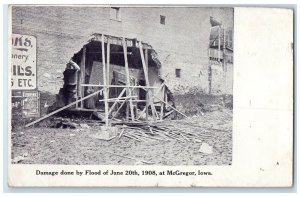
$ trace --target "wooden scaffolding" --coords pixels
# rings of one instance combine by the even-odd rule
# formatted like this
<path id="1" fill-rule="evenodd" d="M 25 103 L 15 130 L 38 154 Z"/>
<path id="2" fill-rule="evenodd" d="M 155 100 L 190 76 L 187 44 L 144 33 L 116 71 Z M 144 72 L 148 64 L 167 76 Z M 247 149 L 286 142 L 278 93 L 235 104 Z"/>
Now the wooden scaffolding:
<path id="1" fill-rule="evenodd" d="M 84 110 L 97 111 L 97 110 L 84 108 L 84 100 L 90 98 L 99 94 L 103 94 L 103 99 L 97 101 L 104 103 L 104 115 L 103 119 L 106 126 L 109 126 L 112 121 L 117 121 L 116 116 L 122 107 L 126 104 L 126 121 L 137 122 L 147 121 L 146 122 L 163 120 L 162 119 L 166 116 L 170 115 L 171 113 L 176 112 L 186 117 L 186 115 L 182 113 L 170 104 L 168 102 L 165 83 L 161 83 L 160 87 L 151 86 L 149 81 L 148 70 L 148 65 L 149 61 L 148 52 L 152 47 L 146 43 L 144 43 L 135 39 L 122 38 L 103 34 L 93 34 L 91 41 L 96 41 L 101 42 L 101 52 L 100 52 L 103 68 L 103 84 L 88 84 L 84 83 L 86 65 L 86 46 L 83 47 L 80 67 L 77 71 L 77 92 L 76 101 L 73 102 L 55 111 L 50 113 L 45 116 L 26 125 L 26 127 L 30 126 L 44 119 L 70 107 L 75 105 L 75 110 Z M 111 54 L 110 45 L 112 44 L 122 46 L 123 50 L 124 58 L 126 81 L 126 85 L 113 85 L 109 84 L 110 78 L 110 52 Z M 130 85 L 130 77 L 127 53 L 127 47 L 132 47 L 135 46 L 139 49 L 145 81 L 145 85 Z M 141 100 L 132 94 L 132 92 L 137 89 L 143 89 L 146 93 L 146 100 Z M 117 97 L 110 97 L 109 93 L 111 88 L 119 88 L 122 90 Z M 100 89 L 90 94 L 86 95 L 84 89 L 86 87 L 98 87 Z M 145 103 L 143 110 L 138 115 L 136 105 L 140 102 Z M 161 98 L 153 93 L 155 88 L 158 91 L 162 91 L 164 96 Z M 167 107 L 172 110 L 165 113 L 165 108 Z M 142 113 L 146 116 L 145 119 L 141 120 Z M 154 98 L 160 102 L 154 104 Z M 155 107 L 158 106 L 159 110 Z M 106 51 L 105 48 L 105 43 L 106 45 Z"/>

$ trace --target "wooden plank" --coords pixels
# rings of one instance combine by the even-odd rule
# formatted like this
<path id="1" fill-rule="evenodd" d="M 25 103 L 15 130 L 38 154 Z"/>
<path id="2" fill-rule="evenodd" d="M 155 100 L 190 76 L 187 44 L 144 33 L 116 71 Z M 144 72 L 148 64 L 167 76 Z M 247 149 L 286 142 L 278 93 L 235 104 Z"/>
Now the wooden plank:
<path id="1" fill-rule="evenodd" d="M 120 55 L 125 53 L 123 52 L 110 52 L 110 54 L 120 54 Z M 101 52 L 87 52 L 87 54 L 101 54 Z M 134 53 L 130 52 L 127 52 L 127 55 L 131 55 Z"/>
<path id="2" fill-rule="evenodd" d="M 24 126 L 27 127 L 28 127 L 49 117 L 57 113 L 74 105 L 77 103 L 82 101 L 93 96 L 98 94 L 102 91 L 104 90 L 102 89 L 100 90 L 95 92 L 85 97 L 73 102 L 74 103 L 71 103 L 61 108 L 50 113 L 45 116 L 38 119 Z"/>
<path id="3" fill-rule="evenodd" d="M 156 89 L 160 87 L 150 86 L 141 86 L 137 85 L 139 86 L 129 85 L 106 85 L 106 86 L 99 84 L 81 84 L 81 86 L 90 87 L 114 87 L 129 88 L 139 88 L 146 89 L 144 88 L 151 89 Z"/>
<path id="4" fill-rule="evenodd" d="M 181 133 L 180 134 L 185 140 L 189 142 L 190 140 L 185 136 Z"/>
<path id="5" fill-rule="evenodd" d="M 223 26 L 223 69 L 224 85 L 224 92 L 222 93 L 227 94 L 227 70 L 226 55 L 226 35 L 225 26 Z"/>
<path id="6" fill-rule="evenodd" d="M 77 76 L 77 96 L 76 101 L 80 99 L 78 98 L 82 98 L 84 87 L 81 86 L 82 82 L 86 83 L 84 81 L 84 79 L 85 69 L 82 69 L 82 67 L 85 67 L 85 59 L 86 47 L 84 46 L 82 50 L 83 50 L 81 62 L 80 66 L 80 70 L 76 72 Z M 76 104 L 76 108 L 78 108 L 80 102 L 77 102 Z M 81 108 L 83 107 L 83 103 L 81 103 Z"/>
<path id="7" fill-rule="evenodd" d="M 149 91 L 147 88 L 146 95 L 146 121 L 148 121 L 149 111 Z M 148 51 L 149 50 L 145 49 L 145 62 L 146 68 L 145 66 L 146 70 L 146 73 L 144 70 L 145 79 L 146 77 L 147 74 L 147 80 L 148 78 L 148 61 L 149 63 L 148 56 Z M 149 81 L 148 80 L 147 86 L 150 86 L 148 85 L 149 83 Z M 141 42 L 140 43 L 141 45 Z M 141 50 L 140 51 L 141 53 Z"/>
<path id="8" fill-rule="evenodd" d="M 131 136 L 135 137 L 135 138 L 144 142 L 148 142 L 140 136 L 135 135 L 134 133 L 130 133 Z"/>
<path id="9" fill-rule="evenodd" d="M 220 63 L 221 55 L 220 49 L 221 50 L 220 48 L 221 46 L 220 47 L 221 43 L 220 33 L 221 35 L 220 29 L 220 25 L 218 28 L 218 60 Z"/>
<path id="10" fill-rule="evenodd" d="M 162 110 L 164 109 L 161 107 L 163 104 L 164 103 L 160 102 L 160 106 L 161 104 L 160 108 L 161 106 L 160 113 L 159 115 L 155 107 L 154 108 L 157 119 L 163 120 L 161 119 L 164 118 L 160 115 L 164 112 Z M 162 83 L 157 91 L 158 92 L 162 91 L 160 90 L 163 89 L 164 89 L 165 85 L 165 83 Z M 163 90 L 162 90 L 163 92 L 165 91 Z M 155 99 L 151 100 L 154 101 L 154 100 Z"/>
<path id="11" fill-rule="evenodd" d="M 119 136 L 117 137 L 120 138 L 121 138 L 125 130 L 126 129 L 122 129 L 122 130 Z"/>
<path id="12" fill-rule="evenodd" d="M 162 100 L 154 95 L 153 96 L 158 99 L 162 102 L 164 102 L 167 106 L 171 107 L 171 108 L 185 117 L 188 117 L 186 115 L 179 111 L 175 108 L 166 102 Z"/>
<path id="13" fill-rule="evenodd" d="M 164 111 L 164 104 L 165 103 L 161 102 L 161 104 L 160 108 L 161 106 L 160 111 L 160 120 L 162 120 L 164 115 L 163 113 Z M 163 86 L 162 89 L 163 95 L 165 95 L 165 86 Z M 164 101 L 164 98 L 163 99 Z"/>
<path id="14" fill-rule="evenodd" d="M 130 85 L 130 81 L 129 70 L 128 66 L 127 51 L 127 47 L 125 38 L 123 38 L 123 44 L 124 58 L 125 64 L 126 80 L 126 85 L 128 86 Z M 132 121 L 134 121 L 135 117 L 134 119 L 134 113 L 133 108 L 132 99 L 129 99 L 130 105 L 130 109 Z M 131 92 L 129 88 L 127 88 L 127 95 L 128 93 L 130 97 L 131 96 Z"/>
<path id="15" fill-rule="evenodd" d="M 79 99 L 80 96 L 81 98 L 81 87 L 80 89 L 81 85 L 81 71 L 79 70 L 76 71 L 77 82 L 76 87 L 77 85 L 76 90 L 77 88 L 76 95 L 77 93 L 76 100 L 77 102 Z M 79 102 L 76 103 L 76 108 L 80 107 L 79 106 L 79 104 L 78 106 Z"/>
<path id="16" fill-rule="evenodd" d="M 164 118 L 166 118 L 167 117 L 175 111 L 173 110 L 168 112 L 164 115 L 163 119 Z"/>
<path id="17" fill-rule="evenodd" d="M 110 85 L 110 42 L 108 37 L 107 40 L 107 84 Z M 109 85 L 107 88 L 107 93 L 108 99 L 110 94 L 109 92 L 110 92 L 109 90 Z"/>
<path id="18" fill-rule="evenodd" d="M 109 115 L 117 104 L 120 99 L 124 93 L 126 89 L 124 88 L 121 92 L 117 98 L 115 102 L 111 107 L 108 113 L 108 117 Z"/>
<path id="19" fill-rule="evenodd" d="M 140 40 L 139 45 L 141 58 L 144 72 L 146 84 L 148 86 L 150 86 L 150 84 L 148 76 L 148 69 L 147 67 L 148 61 L 146 65 L 144 55 L 142 47 L 142 43 Z M 150 103 L 153 118 L 156 119 L 155 109 L 152 99 L 153 101 L 153 96 L 151 91 L 146 90 L 149 96 L 147 98 L 149 101 L 149 105 Z"/>
<path id="20" fill-rule="evenodd" d="M 165 95 L 165 102 L 168 102 L 168 94 L 166 90 Z"/>
<path id="21" fill-rule="evenodd" d="M 81 82 L 85 83 L 85 72 L 86 56 L 86 48 L 84 45 L 83 49 L 83 53 L 82 56 L 80 72 L 81 74 Z M 80 86 L 81 92 L 81 97 L 84 97 L 85 96 L 84 91 L 84 89 L 85 87 Z M 82 100 L 81 103 L 81 108 L 84 108 L 84 104 Z"/>
<path id="22" fill-rule="evenodd" d="M 155 120 L 159 119 L 159 116 L 157 111 L 155 107 L 154 106 L 155 116 Z M 153 103 L 153 105 L 154 105 L 154 104 Z"/>
<path id="23" fill-rule="evenodd" d="M 128 134 L 124 134 L 123 136 L 125 136 L 131 139 L 138 140 L 136 141 L 141 141 L 132 136 Z"/>
<path id="24" fill-rule="evenodd" d="M 146 112 L 146 121 L 148 121 L 149 111 L 149 94 L 148 93 L 149 89 L 146 89 L 146 108 L 145 106 Z"/>
<path id="25" fill-rule="evenodd" d="M 74 105 L 79 102 L 80 102 L 97 94 L 103 91 L 103 89 L 100 90 L 95 92 L 81 99 L 63 107 L 37 120 L 32 122 L 32 123 L 27 124 L 25 127 L 31 126 L 31 125 L 36 123 L 55 114 Z M 132 96 L 130 97 L 122 97 L 119 99 L 126 99 L 121 101 L 124 102 L 128 99 L 137 97 L 136 96 Z M 111 101 L 118 99 L 116 98 L 112 98 L 114 99 L 110 99 L 108 100 L 107 98 L 107 101 L 113 100 Z M 89 109 L 83 109 L 83 111 L 87 111 Z M 98 101 L 101 102 L 105 100 L 103 99 L 101 100 Z M 81 108 L 77 108 L 78 111 Z M 90 110 L 93 111 L 98 111 L 96 110 Z"/>
<path id="26" fill-rule="evenodd" d="M 116 112 L 112 117 L 112 119 L 114 119 L 116 115 L 116 113 L 117 115 L 119 111 L 123 106 L 126 102 L 126 100 L 125 100 L 123 101 L 122 102 L 122 103 L 119 107 Z"/>
<path id="27" fill-rule="evenodd" d="M 146 111 L 147 107 L 146 105 L 136 120 L 139 120 L 143 113 Z"/>
<path id="28" fill-rule="evenodd" d="M 106 99 L 106 101 L 113 101 L 113 102 L 117 100 L 122 101 L 125 99 L 125 100 L 128 99 L 132 98 L 130 99 L 138 97 L 136 96 L 124 96 L 126 97 L 121 97 L 118 99 L 119 98 L 114 98 Z M 98 101 L 100 101 L 100 102 L 105 100 L 103 99 Z"/>
<path id="29" fill-rule="evenodd" d="M 122 39 L 121 37 L 117 37 L 112 35 L 109 35 L 112 44 L 122 46 Z M 135 39 L 126 38 L 126 40 L 127 46 L 132 47 L 134 42 L 137 40 Z M 102 34 L 96 33 L 95 33 L 91 36 L 93 36 L 92 40 L 95 41 L 100 41 L 100 39 L 99 39 L 101 35 Z M 151 45 L 147 44 L 148 43 L 143 43 L 143 49 L 152 49 Z M 107 42 L 107 40 L 103 41 L 106 42 Z"/>
<path id="30" fill-rule="evenodd" d="M 101 39 L 102 55 L 103 72 L 103 83 L 104 87 L 103 92 L 104 96 L 105 116 L 105 121 L 107 127 L 108 125 L 108 111 L 107 92 L 106 79 L 107 81 L 106 75 L 106 71 L 105 54 L 104 37 L 104 35 L 102 35 Z"/>

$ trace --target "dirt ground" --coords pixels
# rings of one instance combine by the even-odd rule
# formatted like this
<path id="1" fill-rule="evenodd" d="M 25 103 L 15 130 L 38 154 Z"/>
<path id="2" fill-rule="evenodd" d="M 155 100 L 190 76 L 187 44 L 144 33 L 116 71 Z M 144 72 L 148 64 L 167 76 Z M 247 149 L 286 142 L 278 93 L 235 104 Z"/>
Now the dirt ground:
<path id="1" fill-rule="evenodd" d="M 79 128 L 71 129 L 39 127 L 25 129 L 21 127 L 12 129 L 12 158 L 14 163 L 29 164 L 66 164 L 72 165 L 76 164 L 81 165 L 91 164 L 96 165 L 131 165 L 146 164 L 140 161 L 147 161 L 155 165 L 231 165 L 232 161 L 232 110 L 226 109 L 222 109 L 217 111 L 207 112 L 203 115 L 196 115 L 180 120 L 166 120 L 158 124 L 167 126 L 170 130 L 185 130 L 197 134 L 199 141 L 181 142 L 176 140 L 140 142 L 122 135 L 121 139 L 117 137 L 109 141 L 102 140 L 90 137 L 99 131 L 99 125 L 89 124 L 90 128 Z M 212 153 L 204 153 L 199 150 L 203 142 L 212 147 Z"/>

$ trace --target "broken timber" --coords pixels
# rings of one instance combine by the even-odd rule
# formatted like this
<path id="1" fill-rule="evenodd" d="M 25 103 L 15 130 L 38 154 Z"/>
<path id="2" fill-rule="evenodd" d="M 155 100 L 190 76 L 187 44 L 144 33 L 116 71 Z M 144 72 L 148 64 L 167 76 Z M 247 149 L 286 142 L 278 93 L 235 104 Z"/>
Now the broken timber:
<path id="1" fill-rule="evenodd" d="M 80 67 L 77 73 L 77 92 L 76 101 L 56 111 L 45 116 L 41 120 L 50 116 L 60 111 L 68 108 L 74 104 L 76 104 L 76 110 L 83 110 L 96 111 L 100 109 L 104 111 L 104 117 L 102 119 L 107 126 L 111 123 L 110 120 L 115 119 L 123 106 L 126 105 L 126 119 L 128 122 L 129 118 L 133 122 L 145 122 L 144 115 L 145 115 L 147 123 L 160 121 L 172 112 L 165 111 L 166 106 L 170 106 L 173 110 L 186 117 L 186 115 L 180 112 L 172 106 L 168 104 L 168 94 L 165 93 L 167 88 L 163 82 L 160 87 L 150 86 L 148 64 L 153 61 L 152 52 L 153 50 L 151 46 L 135 39 L 131 39 L 101 34 L 93 34 L 91 41 L 96 41 L 101 43 L 93 51 L 89 44 L 84 45 L 80 53 L 78 51 L 78 58 L 74 59 L 80 66 Z M 85 74 L 90 68 L 91 65 L 88 53 L 94 53 L 101 62 L 103 67 L 100 72 L 102 72 L 103 82 L 101 79 L 94 84 L 88 84 Z M 102 87 L 103 95 L 103 100 L 97 100 L 100 101 L 104 101 L 104 110 L 103 105 L 95 107 L 88 107 L 84 106 L 83 100 L 91 96 L 85 97 L 86 91 L 90 89 L 85 87 L 95 87 L 90 90 L 97 90 L 97 87 Z M 124 65 L 119 65 L 124 67 L 125 74 L 120 72 L 118 73 L 123 74 L 121 84 L 118 80 L 119 76 L 114 76 L 114 72 L 118 72 L 118 70 L 113 70 L 113 78 L 110 77 L 110 69 L 110 65 L 114 65 L 114 58 L 111 58 L 111 54 L 115 53 L 123 54 L 124 61 Z M 139 71 L 142 71 L 145 75 L 139 74 L 137 78 L 135 75 L 131 76 L 129 68 L 131 65 L 131 59 L 128 59 L 128 55 L 133 55 L 139 59 L 138 63 Z M 143 89 L 143 97 L 131 96 L 141 89 Z M 163 91 L 163 95 L 155 96 L 154 93 Z M 115 51 L 114 45 L 119 45 L 120 51 Z M 110 95 L 110 87 L 117 91 Z M 135 47 L 134 52 L 129 52 L 126 50 L 133 50 L 127 47 Z M 143 85 L 139 85 L 139 80 L 143 81 Z M 138 109 L 143 109 L 139 115 L 138 113 Z M 149 115 L 154 116 L 148 121 Z M 39 121 L 40 119 L 35 122 L 29 124 L 29 126 Z M 122 96 L 126 90 L 126 97 Z M 160 111 L 155 108 L 160 106 Z M 143 115 L 143 120 L 138 120 L 142 117 Z M 121 89 L 121 93 L 117 92 Z M 133 78 L 134 83 L 131 82 Z"/>
<path id="2" fill-rule="evenodd" d="M 126 85 L 128 86 L 130 85 L 129 70 L 128 66 L 127 53 L 127 47 L 125 38 L 123 38 L 123 42 L 124 58 L 125 64 L 126 80 Z M 132 121 L 134 121 L 134 115 L 133 106 L 132 99 L 128 100 L 130 101 L 130 109 Z M 130 95 L 131 97 L 131 91 L 128 87 L 126 93 Z M 128 108 L 127 106 L 127 110 L 128 112 Z"/>
<path id="3" fill-rule="evenodd" d="M 35 123 L 40 122 L 40 121 L 45 119 L 57 113 L 74 105 L 75 104 L 76 104 L 86 99 L 98 94 L 99 93 L 103 91 L 103 89 L 100 90 L 95 92 L 85 97 L 78 100 L 63 107 L 50 113 L 45 116 L 38 119 L 24 126 L 27 127 L 28 127 L 35 124 Z"/>
<path id="4" fill-rule="evenodd" d="M 154 95 L 153 96 L 159 100 L 164 103 L 177 112 L 185 117 L 187 117 L 187 116 L 172 106 L 166 102 L 162 100 Z"/>
<path id="5" fill-rule="evenodd" d="M 107 74 L 106 71 L 105 55 L 104 44 L 104 35 L 102 35 L 102 41 L 101 45 L 102 49 L 102 56 L 103 72 L 103 78 L 104 90 L 103 88 L 104 92 L 104 96 L 105 112 L 105 121 L 107 127 L 108 125 L 108 111 L 107 92 L 106 79 L 107 81 L 106 74 Z"/>
<path id="6" fill-rule="evenodd" d="M 146 84 L 148 86 L 150 86 L 150 84 L 148 76 L 148 61 L 146 65 L 144 55 L 142 47 L 142 43 L 140 40 L 139 45 L 140 51 L 142 62 L 144 73 Z M 152 115 L 155 120 L 156 120 L 156 115 L 155 108 L 153 102 L 152 92 L 147 89 L 146 90 L 147 94 L 146 99 L 147 97 L 147 102 L 146 107 L 147 105 L 146 112 L 148 109 L 149 102 L 151 106 Z M 151 97 L 151 100 L 148 98 Z M 146 115 L 148 114 L 147 112 Z"/>

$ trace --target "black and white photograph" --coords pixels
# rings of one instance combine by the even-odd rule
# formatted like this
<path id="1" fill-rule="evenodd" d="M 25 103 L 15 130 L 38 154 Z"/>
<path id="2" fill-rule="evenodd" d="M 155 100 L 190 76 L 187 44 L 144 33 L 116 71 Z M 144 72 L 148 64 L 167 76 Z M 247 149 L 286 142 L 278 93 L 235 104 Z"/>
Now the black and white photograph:
<path id="1" fill-rule="evenodd" d="M 234 49 L 233 44 L 233 8 L 151 7 L 91 7 L 51 6 L 12 6 L 12 82 L 12 152 L 11 157 L 12 163 L 23 164 L 133 165 L 232 165 L 232 130 Z"/>
<path id="2" fill-rule="evenodd" d="M 293 122 L 294 96 L 293 84 L 294 76 L 294 8 L 274 7 L 236 7 L 228 5 L 134 5 L 116 4 L 90 5 L 86 4 L 20 5 L 7 5 L 7 59 L 7 75 L 3 77 L 7 84 L 7 115 L 6 126 L 7 152 L 7 184 L 12 187 L 205 187 L 289 187 L 293 186 L 294 138 Z"/>

